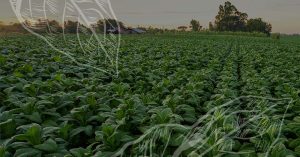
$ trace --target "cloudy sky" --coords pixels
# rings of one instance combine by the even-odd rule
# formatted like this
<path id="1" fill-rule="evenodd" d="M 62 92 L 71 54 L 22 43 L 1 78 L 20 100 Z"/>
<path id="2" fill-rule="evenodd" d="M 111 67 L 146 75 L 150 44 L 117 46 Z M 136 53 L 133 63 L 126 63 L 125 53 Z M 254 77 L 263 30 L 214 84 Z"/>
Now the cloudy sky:
<path id="1" fill-rule="evenodd" d="M 226 1 L 224 0 L 111 0 L 112 6 L 116 14 L 118 19 L 131 26 L 135 26 L 139 25 L 146 26 L 153 26 L 171 28 L 175 28 L 180 25 L 187 25 L 191 19 L 195 19 L 199 20 L 201 24 L 207 27 L 208 23 L 213 20 L 218 11 L 218 6 Z M 290 33 L 300 33 L 300 0 L 230 0 L 240 11 L 248 13 L 250 18 L 261 17 L 266 21 L 270 22 L 273 26 L 273 32 Z M 0 0 L 0 21 L 15 21 L 15 16 L 11 9 L 9 0 Z"/>

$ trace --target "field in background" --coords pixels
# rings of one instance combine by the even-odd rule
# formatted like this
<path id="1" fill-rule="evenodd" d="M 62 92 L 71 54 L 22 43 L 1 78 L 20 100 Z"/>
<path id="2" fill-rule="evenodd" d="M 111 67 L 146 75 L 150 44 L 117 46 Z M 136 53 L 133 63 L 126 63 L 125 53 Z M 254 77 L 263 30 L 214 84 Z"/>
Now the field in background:
<path id="1" fill-rule="evenodd" d="M 254 102 L 242 99 L 234 104 L 234 108 L 224 108 L 213 113 L 209 118 L 218 121 L 210 126 L 213 130 L 203 133 L 201 137 L 210 137 L 207 141 L 189 147 L 182 152 L 182 156 L 197 156 L 205 150 L 212 148 L 205 156 L 213 157 L 218 155 L 225 156 L 246 156 L 263 156 L 270 147 L 269 156 L 300 156 L 300 64 L 300 39 L 295 37 L 283 37 L 279 40 L 261 37 L 222 35 L 197 35 L 187 34 L 173 35 L 123 35 L 120 51 L 120 72 L 119 77 L 110 77 L 96 71 L 75 65 L 67 57 L 57 53 L 42 41 L 29 35 L 0 38 L 0 156 L 54 156 L 72 155 L 77 156 L 90 156 L 94 154 L 101 156 L 110 156 L 128 142 L 136 140 L 153 126 L 164 124 L 178 124 L 187 128 L 175 130 L 168 128 L 154 131 L 155 142 L 151 144 L 151 139 L 137 142 L 124 150 L 124 155 L 140 155 L 167 156 L 173 154 L 184 141 L 185 135 L 190 131 L 197 120 L 214 108 L 236 98 L 249 95 L 262 97 L 267 99 L 258 99 Z M 226 114 L 222 113 L 254 108 L 260 111 L 264 111 L 274 104 L 277 106 L 262 113 L 262 118 L 258 119 L 246 126 L 242 126 L 249 116 L 256 116 L 252 113 Z M 225 141 L 218 143 L 220 137 L 239 127 L 234 136 L 227 136 Z M 77 53 L 80 59 L 80 49 L 69 45 L 64 45 L 66 49 Z M 281 117 L 285 118 L 281 129 Z M 289 104 L 288 99 L 294 100 Z M 211 147 L 217 143 L 217 147 Z"/>

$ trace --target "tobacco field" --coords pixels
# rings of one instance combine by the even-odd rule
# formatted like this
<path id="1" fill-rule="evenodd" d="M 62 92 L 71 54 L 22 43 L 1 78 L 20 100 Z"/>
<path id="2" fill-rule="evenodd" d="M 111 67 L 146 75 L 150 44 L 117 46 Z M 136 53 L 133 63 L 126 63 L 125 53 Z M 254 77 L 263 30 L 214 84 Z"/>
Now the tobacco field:
<path id="1" fill-rule="evenodd" d="M 263 37 L 208 35 L 188 35 L 126 35 L 122 37 L 119 58 L 119 77 L 104 74 L 96 70 L 76 65 L 65 56 L 56 52 L 40 39 L 29 35 L 5 37 L 0 39 L 0 157 L 87 157 L 91 156 L 100 157 L 122 156 L 145 157 L 183 157 L 187 156 L 192 157 L 202 156 L 207 157 L 296 157 L 300 155 L 300 39 L 285 37 L 279 40 Z M 78 58 L 83 57 L 77 48 L 69 45 L 62 45 L 68 50 L 78 53 Z"/>

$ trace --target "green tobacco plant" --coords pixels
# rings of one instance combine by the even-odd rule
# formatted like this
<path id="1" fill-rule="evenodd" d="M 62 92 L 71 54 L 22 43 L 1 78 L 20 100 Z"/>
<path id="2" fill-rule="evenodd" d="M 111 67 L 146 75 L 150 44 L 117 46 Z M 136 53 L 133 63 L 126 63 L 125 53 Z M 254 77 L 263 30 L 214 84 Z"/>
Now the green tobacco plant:
<path id="1" fill-rule="evenodd" d="M 300 156 L 299 135 L 300 92 L 299 41 L 298 37 L 282 36 L 278 42 L 254 33 L 242 34 L 231 32 L 220 33 L 212 32 L 191 33 L 183 32 L 175 34 L 123 36 L 119 57 L 119 76 L 109 76 L 91 68 L 79 66 L 64 55 L 58 54 L 40 40 L 30 35 L 19 35 L 0 38 L 0 157 L 23 156 L 63 156 L 161 156 L 172 156 L 179 151 L 178 156 L 256 156 Z M 90 60 L 94 65 L 99 58 L 87 58 L 77 45 L 67 44 L 58 38 L 54 43 L 69 52 L 79 61 Z M 65 34 L 66 39 L 78 38 L 71 34 Z M 89 37 L 82 35 L 82 39 L 89 41 Z M 259 96 L 255 100 L 246 96 Z M 230 103 L 230 107 L 218 107 Z M 97 62 L 100 67 L 107 63 Z"/>

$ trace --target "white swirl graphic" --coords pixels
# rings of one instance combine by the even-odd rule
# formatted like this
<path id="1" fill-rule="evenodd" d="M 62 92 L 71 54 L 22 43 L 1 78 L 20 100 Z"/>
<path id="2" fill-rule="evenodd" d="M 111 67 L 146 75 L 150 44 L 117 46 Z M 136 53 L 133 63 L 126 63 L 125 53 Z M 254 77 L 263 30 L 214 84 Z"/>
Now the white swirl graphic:
<path id="1" fill-rule="evenodd" d="M 108 34 L 107 29 L 120 31 L 120 25 L 117 20 L 109 0 L 10 0 L 11 6 L 19 21 L 26 30 L 42 39 L 55 50 L 60 53 L 67 56 L 68 58 L 79 66 L 90 68 L 109 74 L 118 74 L 118 56 L 120 44 L 120 34 Z M 68 24 L 75 24 L 76 30 L 72 30 L 77 33 L 76 37 L 66 35 L 68 30 L 66 28 Z M 99 28 L 97 23 L 100 19 L 102 23 L 103 32 L 99 33 Z M 67 46 L 76 48 L 77 54 L 74 50 L 70 50 Z M 61 25 L 62 30 L 57 29 L 56 25 Z M 60 23 L 58 24 L 53 21 L 49 19 L 55 19 Z"/>
<path id="2" fill-rule="evenodd" d="M 113 157 L 130 156 L 170 156 L 171 153 L 172 157 L 189 156 L 201 156 L 244 155 L 250 155 L 258 151 L 262 153 L 264 157 L 270 156 L 270 152 L 277 148 L 275 147 L 280 144 L 280 137 L 285 116 L 288 109 L 293 100 L 289 98 L 283 99 L 278 99 L 255 96 L 241 96 L 222 105 L 214 107 L 204 115 L 201 116 L 193 125 L 169 124 L 164 124 L 156 125 L 147 130 L 144 134 L 135 140 L 127 143 L 111 156 Z M 251 141 L 256 150 L 246 149 L 242 151 L 235 151 L 234 145 L 236 145 L 235 141 Z M 175 148 L 173 152 L 169 152 L 166 155 L 166 148 L 170 146 Z M 274 111 L 281 108 L 281 112 L 274 115 Z M 241 105 L 243 105 L 243 109 L 241 109 Z M 160 142 L 160 146 L 156 144 Z"/>

